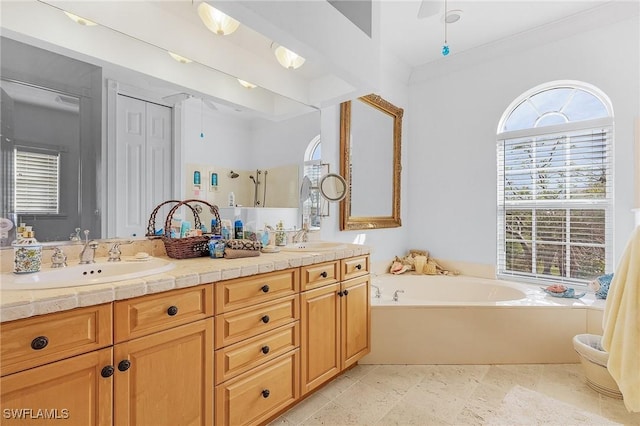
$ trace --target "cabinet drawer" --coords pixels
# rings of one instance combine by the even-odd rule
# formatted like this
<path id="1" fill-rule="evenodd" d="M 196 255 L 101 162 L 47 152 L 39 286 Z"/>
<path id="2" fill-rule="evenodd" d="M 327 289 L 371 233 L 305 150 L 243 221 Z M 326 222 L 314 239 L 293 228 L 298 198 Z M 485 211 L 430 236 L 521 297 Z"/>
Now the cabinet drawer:
<path id="1" fill-rule="evenodd" d="M 217 386 L 215 391 L 216 419 L 216 424 L 223 425 L 253 425 L 262 423 L 271 416 L 294 402 L 299 397 L 299 383 L 297 374 L 299 363 L 299 352 L 296 350 L 290 353 L 275 359 L 255 369 Z"/>
<path id="2" fill-rule="evenodd" d="M 355 257 L 341 260 L 341 280 L 345 280 L 364 275 L 368 274 L 370 269 L 369 264 L 369 256 L 358 256 L 360 257 Z"/>
<path id="3" fill-rule="evenodd" d="M 112 344 L 112 304 L 105 304 L 18 320 L 2 324 L 0 331 L 0 360 L 2 376 L 79 354 L 95 350 Z"/>
<path id="4" fill-rule="evenodd" d="M 296 294 L 299 290 L 299 268 L 274 272 L 252 277 L 243 278 L 219 282 L 215 284 L 216 292 L 216 313 L 228 312 L 232 310 L 245 307 L 266 301 L 289 295 Z"/>
<path id="5" fill-rule="evenodd" d="M 223 347 L 260 334 L 299 319 L 299 310 L 298 295 L 293 295 L 287 297 L 230 312 L 216 316 L 215 321 L 215 346 L 218 350 Z"/>
<path id="6" fill-rule="evenodd" d="M 339 262 L 337 261 L 317 264 L 301 267 L 301 286 L 303 291 L 334 283 L 338 281 L 340 272 L 339 269 Z"/>
<path id="7" fill-rule="evenodd" d="M 215 366 L 216 384 L 219 384 L 263 363 L 299 347 L 299 322 L 297 321 L 259 335 L 222 349 L 215 352 Z"/>
<path id="8" fill-rule="evenodd" d="M 115 302 L 115 339 L 116 343 L 139 337 L 205 318 L 213 315 L 213 288 L 211 283 L 199 286 L 139 297 Z"/>

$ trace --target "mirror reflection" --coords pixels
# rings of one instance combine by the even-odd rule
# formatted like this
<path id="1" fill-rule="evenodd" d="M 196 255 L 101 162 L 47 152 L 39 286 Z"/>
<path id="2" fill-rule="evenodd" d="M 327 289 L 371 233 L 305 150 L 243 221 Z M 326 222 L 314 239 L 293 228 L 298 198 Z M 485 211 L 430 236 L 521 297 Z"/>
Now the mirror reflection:
<path id="1" fill-rule="evenodd" d="M 35 228 L 40 241 L 66 241 L 77 226 L 91 231 L 90 238 L 144 236 L 149 214 L 157 204 L 167 199 L 200 198 L 221 206 L 228 206 L 229 194 L 234 192 L 235 204 L 249 207 L 298 208 L 300 175 L 307 145 L 320 134 L 319 111 L 271 93 L 266 99 L 266 89 L 241 87 L 234 77 L 219 73 L 214 77 L 201 79 L 203 91 L 151 76 L 52 44 L 57 38 L 52 29 L 52 40 L 37 40 L 7 30 L 2 38 L 2 209 L 0 217 L 8 217 L 13 223 L 27 222 Z M 152 57 L 156 65 L 181 75 L 180 64 L 154 46 L 132 39 L 126 47 L 136 64 Z M 48 162 L 50 167 L 35 177 L 39 191 L 28 196 L 23 189 L 28 175 L 13 168 L 14 160 L 21 159 L 21 164 L 36 161 L 37 154 Z M 230 90 L 224 84 L 216 84 L 221 97 L 212 96 L 208 82 L 231 82 L 245 92 L 244 96 L 262 100 L 253 104 L 265 106 L 256 110 L 224 100 Z M 216 70 L 194 63 L 201 77 Z M 41 175 L 55 175 L 57 166 L 58 178 L 45 182 Z M 1 245 L 7 246 L 13 238 L 0 238 Z M 239 177 L 231 179 L 231 169 Z M 45 197 L 57 191 L 57 197 Z M 128 37 L 120 33 L 114 37 Z"/>
<path id="2" fill-rule="evenodd" d="M 400 212 L 401 132 L 403 109 L 397 107 L 375 94 L 371 94 L 352 101 L 341 103 L 341 125 L 340 136 L 341 158 L 341 173 L 344 177 L 349 188 L 347 196 L 341 203 L 341 230 L 397 227 L 401 225 Z"/>

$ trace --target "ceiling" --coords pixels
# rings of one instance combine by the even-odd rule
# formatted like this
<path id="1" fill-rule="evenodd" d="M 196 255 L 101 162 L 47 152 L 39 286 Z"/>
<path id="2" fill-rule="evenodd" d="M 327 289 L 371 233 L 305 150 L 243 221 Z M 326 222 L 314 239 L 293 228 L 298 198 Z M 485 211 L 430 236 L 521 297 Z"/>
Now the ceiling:
<path id="1" fill-rule="evenodd" d="M 424 0 L 426 10 L 435 14 L 422 18 L 417 17 L 422 0 L 381 0 L 380 5 L 380 38 L 383 49 L 391 52 L 405 63 L 414 71 L 441 65 L 459 56 L 472 56 L 471 52 L 491 49 L 508 44 L 517 45 L 525 41 L 528 36 L 540 43 L 545 43 L 545 33 L 552 33 L 558 37 L 558 28 L 562 28 L 566 36 L 593 26 L 602 25 L 629 17 L 631 12 L 638 15 L 638 0 L 569 0 L 561 1 L 539 0 L 535 1 L 517 0 L 488 1 L 482 0 L 469 1 L 457 0 L 447 0 L 447 11 L 460 10 L 460 21 L 447 25 L 447 41 L 451 53 L 445 57 L 440 53 L 444 42 L 444 0 Z"/>

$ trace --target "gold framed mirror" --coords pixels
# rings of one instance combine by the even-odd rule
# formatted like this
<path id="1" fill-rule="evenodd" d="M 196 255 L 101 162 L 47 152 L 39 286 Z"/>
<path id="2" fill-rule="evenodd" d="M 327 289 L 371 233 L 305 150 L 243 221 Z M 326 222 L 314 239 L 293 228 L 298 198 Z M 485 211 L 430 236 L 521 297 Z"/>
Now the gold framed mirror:
<path id="1" fill-rule="evenodd" d="M 340 202 L 340 230 L 370 229 L 400 227 L 401 135 L 403 109 L 393 105 L 374 93 L 341 104 L 340 125 L 340 170 L 349 188 L 347 197 Z"/>

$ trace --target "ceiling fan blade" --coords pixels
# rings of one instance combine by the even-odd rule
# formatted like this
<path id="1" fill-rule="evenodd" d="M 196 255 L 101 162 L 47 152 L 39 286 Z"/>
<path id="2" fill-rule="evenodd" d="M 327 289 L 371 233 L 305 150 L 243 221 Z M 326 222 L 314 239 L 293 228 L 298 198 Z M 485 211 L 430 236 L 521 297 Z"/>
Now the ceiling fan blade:
<path id="1" fill-rule="evenodd" d="M 440 9 L 441 2 L 437 0 L 422 0 L 418 11 L 417 18 L 420 19 L 432 16 L 438 13 Z"/>

